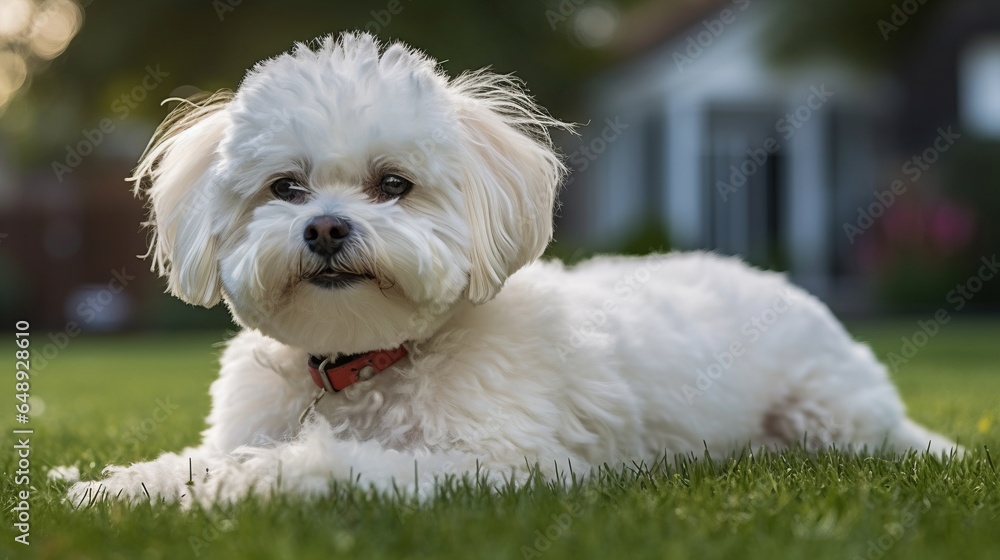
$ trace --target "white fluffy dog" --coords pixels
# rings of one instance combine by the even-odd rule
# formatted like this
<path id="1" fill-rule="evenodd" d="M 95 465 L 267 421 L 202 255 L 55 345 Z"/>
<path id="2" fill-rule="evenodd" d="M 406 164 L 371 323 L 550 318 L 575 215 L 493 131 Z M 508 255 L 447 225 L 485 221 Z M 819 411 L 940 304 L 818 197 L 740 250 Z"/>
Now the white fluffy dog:
<path id="1" fill-rule="evenodd" d="M 548 128 L 565 126 L 539 109 L 513 79 L 480 71 L 448 79 L 430 58 L 398 43 L 383 48 L 368 34 L 344 34 L 258 64 L 237 91 L 182 105 L 164 122 L 137 168 L 135 189 L 148 198 L 154 237 L 150 253 L 174 296 L 207 308 L 224 301 L 243 331 L 227 343 L 201 446 L 128 467 L 109 466 L 102 481 L 76 483 L 70 491 L 73 502 L 102 497 L 212 502 L 282 491 L 321 496 L 333 480 L 356 478 L 379 487 L 427 485 L 445 472 L 516 478 L 535 463 L 548 475 L 571 464 L 576 471 L 705 450 L 720 457 L 746 446 L 945 451 L 956 444 L 909 421 L 885 369 L 866 346 L 854 342 L 824 305 L 776 275 L 708 254 L 675 254 L 636 258 L 601 257 L 572 268 L 538 260 L 551 237 L 556 192 L 566 171 L 552 147 Z"/>

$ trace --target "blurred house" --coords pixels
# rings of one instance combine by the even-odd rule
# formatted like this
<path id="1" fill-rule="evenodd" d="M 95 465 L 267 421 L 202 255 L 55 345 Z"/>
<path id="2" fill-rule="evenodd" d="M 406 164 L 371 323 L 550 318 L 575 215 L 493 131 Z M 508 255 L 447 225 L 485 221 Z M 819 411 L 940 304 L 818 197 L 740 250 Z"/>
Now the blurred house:
<path id="1" fill-rule="evenodd" d="M 663 228 L 673 248 L 710 250 L 743 256 L 758 265 L 787 269 L 795 281 L 844 310 L 865 308 L 868 285 L 850 227 L 895 180 L 911 181 L 903 165 L 913 156 L 922 154 L 950 126 L 963 134 L 1000 135 L 1000 9 L 984 2 L 954 2 L 916 50 L 886 74 L 871 74 L 829 58 L 790 68 L 775 67 L 768 59 L 766 48 L 769 18 L 780 17 L 778 3 L 724 0 L 687 3 L 683 8 L 652 3 L 624 16 L 619 30 L 618 63 L 591 83 L 586 102 L 591 119 L 579 144 L 565 147 L 573 176 L 565 193 L 559 236 L 573 244 L 616 250 L 636 231 Z"/>
<path id="2" fill-rule="evenodd" d="M 946 192 L 965 184 L 982 230 L 1000 210 L 1000 5 L 996 0 L 893 1 L 901 14 L 886 9 L 887 28 L 862 20 L 857 31 L 874 35 L 878 47 L 903 45 L 893 26 L 914 32 L 890 67 L 875 75 L 834 59 L 807 60 L 804 65 L 776 67 L 765 48 L 774 21 L 788 25 L 782 10 L 794 0 L 663 0 L 642 5 L 614 23 L 612 0 L 572 1 L 520 7 L 527 24 L 494 21 L 494 10 L 485 7 L 477 27 L 466 27 L 468 13 L 437 7 L 410 11 L 393 26 L 392 35 L 412 22 L 408 40 L 446 54 L 466 45 L 524 77 L 526 65 L 537 64 L 533 92 L 541 75 L 553 77 L 549 88 L 590 69 L 596 47 L 611 53 L 614 63 L 581 91 L 586 116 L 581 139 L 562 144 L 573 173 L 559 215 L 558 245 L 607 251 L 700 248 L 741 255 L 756 264 L 789 270 L 792 278 L 842 310 L 867 309 L 869 302 L 916 292 L 919 303 L 935 305 L 987 248 L 973 247 L 946 273 L 933 251 L 968 237 L 966 213 L 953 211 L 933 218 L 947 244 L 920 231 L 907 242 L 910 254 L 934 256 L 918 266 L 877 266 L 903 253 L 882 230 L 911 220 L 878 219 L 858 237 L 846 230 L 872 209 L 894 213 L 920 201 L 922 195 L 907 194 L 904 202 L 880 210 L 878 196 L 900 180 L 922 192 Z M 58 333 L 72 323 L 89 330 L 228 325 L 229 320 L 221 306 L 212 312 L 188 307 L 162 293 L 165 285 L 139 256 L 146 251 L 145 212 L 124 181 L 165 108 L 128 118 L 115 107 L 123 93 L 151 108 L 162 98 L 187 95 L 198 69 L 227 85 L 219 70 L 244 68 L 245 48 L 222 57 L 198 58 L 205 45 L 188 42 L 179 50 L 174 34 L 155 31 L 186 24 L 185 33 L 232 45 L 253 36 L 282 48 L 312 28 L 337 28 L 345 6 L 298 12 L 242 5 L 239 22 L 220 27 L 214 18 L 193 17 L 176 6 L 158 13 L 176 19 L 172 27 L 154 19 L 122 26 L 129 13 L 99 1 L 84 25 L 82 2 L 17 0 L 0 17 L 0 313 Z M 85 108 L 76 86 L 28 105 L 4 104 L 27 91 L 35 70 L 74 76 L 94 72 L 98 115 Z M 905 165 L 928 150 L 950 126 L 961 133 L 960 150 L 988 138 L 977 153 L 979 165 L 934 165 L 914 182 Z M 137 89 L 150 60 L 178 70 L 159 90 Z M 438 34 L 439 13 L 451 13 L 467 32 Z M 990 301 L 1000 306 L 1000 281 L 977 296 L 976 305 Z M 133 277 L 124 292 L 108 292 L 117 275 Z M 359 1 L 353 8 L 361 23 L 369 19 L 371 7 Z M 573 43 L 556 30 L 589 29 Z M 907 9 L 934 15 L 908 24 Z M 1000 225 L 995 227 L 987 247 L 1000 246 Z M 51 65 L 73 39 L 77 50 Z M 37 152 L 23 148 L 31 137 Z M 484 29 L 496 40 L 482 40 Z M 615 37 L 611 44 L 593 38 Z"/>

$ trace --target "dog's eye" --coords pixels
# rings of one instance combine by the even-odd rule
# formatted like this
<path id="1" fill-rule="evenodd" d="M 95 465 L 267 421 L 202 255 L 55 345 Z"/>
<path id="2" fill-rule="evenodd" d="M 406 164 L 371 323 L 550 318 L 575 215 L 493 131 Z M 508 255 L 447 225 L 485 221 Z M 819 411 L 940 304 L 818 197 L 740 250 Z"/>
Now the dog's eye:
<path id="1" fill-rule="evenodd" d="M 390 174 L 383 177 L 379 184 L 380 193 L 387 197 L 396 198 L 400 197 L 407 193 L 413 185 L 411 182 L 397 175 Z"/>
<path id="2" fill-rule="evenodd" d="M 293 203 L 298 203 L 304 201 L 307 190 L 299 185 L 294 179 L 285 177 L 278 179 L 271 184 L 270 189 L 274 196 L 280 200 Z"/>

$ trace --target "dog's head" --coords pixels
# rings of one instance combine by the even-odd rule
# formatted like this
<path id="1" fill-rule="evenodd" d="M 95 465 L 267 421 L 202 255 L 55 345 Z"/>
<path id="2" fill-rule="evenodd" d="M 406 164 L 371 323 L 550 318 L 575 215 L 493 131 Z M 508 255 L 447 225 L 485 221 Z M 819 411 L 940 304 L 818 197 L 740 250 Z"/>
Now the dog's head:
<path id="1" fill-rule="evenodd" d="M 148 198 L 153 236 L 150 252 L 156 269 L 168 279 L 170 291 L 185 302 L 210 307 L 225 299 L 237 321 L 286 343 L 317 353 L 362 351 L 389 347 L 430 335 L 462 300 L 481 305 L 495 296 L 511 273 L 540 256 L 552 235 L 552 212 L 564 169 L 551 144 L 548 127 L 566 126 L 542 112 L 512 79 L 480 71 L 449 80 L 429 58 L 399 43 L 383 48 L 368 34 L 347 34 L 322 40 L 314 49 L 303 45 L 253 68 L 235 93 L 225 92 L 181 104 L 161 125 L 133 175 L 137 191 Z"/>

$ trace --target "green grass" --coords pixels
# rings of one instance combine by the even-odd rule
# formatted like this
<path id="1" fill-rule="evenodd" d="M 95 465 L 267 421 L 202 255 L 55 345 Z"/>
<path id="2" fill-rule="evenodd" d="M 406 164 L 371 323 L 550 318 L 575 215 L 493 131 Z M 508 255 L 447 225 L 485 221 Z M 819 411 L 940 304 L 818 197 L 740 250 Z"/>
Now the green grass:
<path id="1" fill-rule="evenodd" d="M 2 460 L 5 521 L 0 553 L 13 558 L 374 558 L 791 558 L 828 559 L 879 558 L 993 558 L 1000 547 L 1000 478 L 981 447 L 1000 448 L 999 322 L 952 322 L 894 376 L 915 418 L 926 425 L 955 436 L 975 451 L 970 459 L 949 462 L 923 458 L 857 458 L 834 454 L 809 455 L 801 452 L 737 457 L 717 462 L 694 457 L 639 469 L 611 469 L 591 483 L 553 489 L 541 481 L 523 489 L 491 492 L 470 482 L 453 484 L 425 506 L 340 485 L 333 497 L 316 503 L 284 498 L 266 504 L 253 500 L 217 510 L 184 512 L 170 506 L 128 508 L 112 503 L 74 511 L 60 501 L 64 487 L 46 483 L 46 466 L 77 463 L 86 477 L 96 477 L 105 463 L 140 461 L 196 442 L 209 404 L 206 390 L 213 377 L 220 334 L 123 338 L 77 337 L 44 371 L 33 374 L 32 391 L 36 398 L 32 424 L 33 498 L 30 548 L 14 544 L 11 525 L 13 453 L 9 447 Z M 900 338 L 916 330 L 915 321 L 862 326 L 853 330 L 882 356 L 900 349 Z M 152 421 L 158 398 L 178 407 L 160 423 Z M 12 410 L 0 422 L 6 434 L 14 427 Z M 46 333 L 34 333 L 40 347 Z"/>

